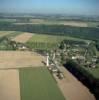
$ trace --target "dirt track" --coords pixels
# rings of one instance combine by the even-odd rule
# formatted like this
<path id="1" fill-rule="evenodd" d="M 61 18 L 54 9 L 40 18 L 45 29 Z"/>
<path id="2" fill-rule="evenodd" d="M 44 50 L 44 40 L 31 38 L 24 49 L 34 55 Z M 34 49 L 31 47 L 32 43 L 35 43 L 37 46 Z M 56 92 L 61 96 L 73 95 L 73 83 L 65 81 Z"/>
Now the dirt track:
<path id="1" fill-rule="evenodd" d="M 69 72 L 63 67 L 60 69 L 63 71 L 65 78 L 63 80 L 59 80 L 56 76 L 54 76 L 56 79 L 58 83 L 58 85 L 65 97 L 66 98 L 68 99 L 66 100 L 95 100 L 95 98 L 88 89 L 89 88 L 87 88 L 79 81 Z"/>
<path id="2" fill-rule="evenodd" d="M 17 42 L 24 43 L 28 41 L 34 34 L 32 33 L 24 33 L 22 34 L 21 34 L 12 39 L 12 40 Z"/>
<path id="3" fill-rule="evenodd" d="M 43 66 L 45 65 L 41 62 L 44 61 L 45 61 L 45 57 L 42 56 L 38 54 L 33 52 L 23 51 L 0 51 L 0 69 L 10 68 L 14 68 L 27 67 L 38 67 Z"/>
<path id="4" fill-rule="evenodd" d="M 20 93 L 19 78 L 19 72 L 16 70 L 0 70 L 0 100 L 20 100 Z"/>

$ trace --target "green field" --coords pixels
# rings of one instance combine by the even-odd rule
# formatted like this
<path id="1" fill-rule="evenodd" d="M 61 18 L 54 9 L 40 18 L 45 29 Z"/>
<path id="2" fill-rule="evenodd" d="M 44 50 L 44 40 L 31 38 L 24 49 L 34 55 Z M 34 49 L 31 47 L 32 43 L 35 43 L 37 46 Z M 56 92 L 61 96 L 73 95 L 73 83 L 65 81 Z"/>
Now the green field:
<path id="1" fill-rule="evenodd" d="M 13 38 L 18 35 L 24 32 L 14 31 L 0 31 L 0 38 L 5 36 L 11 38 Z"/>
<path id="2" fill-rule="evenodd" d="M 15 31 L 0 31 L 0 38 L 5 36 L 9 35 Z"/>
<path id="3" fill-rule="evenodd" d="M 14 31 L 8 35 L 6 35 L 6 37 L 11 38 L 13 38 L 23 33 L 23 32 L 18 31 Z"/>
<path id="4" fill-rule="evenodd" d="M 16 22 L 16 19 L 4 19 L 0 18 L 0 22 Z"/>
<path id="5" fill-rule="evenodd" d="M 35 34 L 34 35 L 27 43 L 27 44 L 30 48 L 37 49 L 44 49 L 42 50 L 46 49 L 50 50 L 48 49 L 53 49 L 57 47 L 60 42 L 66 39 L 66 40 L 70 40 L 77 41 L 89 42 L 89 40 L 87 40 L 76 38 L 71 37 L 67 36 L 61 36 L 49 35 L 45 35 L 41 34 L 43 35 Z"/>
<path id="6" fill-rule="evenodd" d="M 99 22 L 87 22 L 88 26 L 91 27 L 97 27 L 99 24 Z"/>
<path id="7" fill-rule="evenodd" d="M 32 68 L 20 69 L 20 84 L 21 90 L 20 88 L 21 92 L 21 100 L 65 100 L 64 97 L 60 91 L 55 80 L 53 78 L 47 69 L 43 67 L 41 69 L 41 67 L 39 68 Z"/>

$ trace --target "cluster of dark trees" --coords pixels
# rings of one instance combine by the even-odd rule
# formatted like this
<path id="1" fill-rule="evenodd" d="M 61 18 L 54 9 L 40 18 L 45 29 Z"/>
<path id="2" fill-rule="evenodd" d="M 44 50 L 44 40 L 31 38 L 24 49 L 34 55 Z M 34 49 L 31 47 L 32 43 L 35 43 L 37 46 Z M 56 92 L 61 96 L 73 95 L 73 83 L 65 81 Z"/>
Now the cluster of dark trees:
<path id="1" fill-rule="evenodd" d="M 15 47 L 16 43 L 16 42 L 10 40 L 6 37 L 2 37 L 1 39 L 0 37 L 0 50 L 16 50 L 18 48 Z"/>
<path id="2" fill-rule="evenodd" d="M 75 62 L 71 60 L 68 60 L 66 64 L 64 64 L 65 68 L 67 69 L 74 75 L 85 85 L 89 88 L 92 93 L 94 93 L 94 94 L 96 98 L 96 100 L 99 100 L 99 79 L 96 78 L 82 67 L 78 64 Z"/>
<path id="3" fill-rule="evenodd" d="M 82 41 L 72 40 L 64 40 L 63 42 L 66 44 L 70 44 L 70 45 L 74 44 L 85 45 L 86 45 L 86 42 Z"/>
<path id="4" fill-rule="evenodd" d="M 99 43 L 95 45 L 97 46 L 96 47 L 99 52 Z"/>
<path id="5" fill-rule="evenodd" d="M 75 27 L 71 26 L 57 25 L 45 25 L 41 24 L 37 25 L 33 24 L 33 25 L 28 24 L 22 25 L 18 25 L 8 22 L 0 22 L 0 30 L 4 30 L 21 31 L 29 32 L 41 34 L 43 33 L 44 34 L 59 35 L 66 35 L 75 37 L 80 38 L 95 40 L 98 40 L 99 38 L 99 28 L 85 27 Z"/>
<path id="6" fill-rule="evenodd" d="M 99 41 L 96 41 L 96 47 L 99 52 Z"/>

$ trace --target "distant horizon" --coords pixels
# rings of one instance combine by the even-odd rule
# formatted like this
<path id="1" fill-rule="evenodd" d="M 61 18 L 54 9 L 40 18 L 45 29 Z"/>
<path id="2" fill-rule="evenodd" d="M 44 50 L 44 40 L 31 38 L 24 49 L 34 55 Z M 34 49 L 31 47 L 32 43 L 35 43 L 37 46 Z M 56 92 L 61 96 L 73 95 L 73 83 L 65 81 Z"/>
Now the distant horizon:
<path id="1" fill-rule="evenodd" d="M 66 17 L 64 16 L 70 17 L 68 16 L 75 17 L 99 17 L 99 15 L 92 15 L 78 14 L 66 14 L 62 13 L 64 14 L 60 13 L 36 13 L 24 12 L 26 13 L 22 12 L 0 12 L 0 14 L 4 14 L 13 15 L 34 15 L 34 16 L 38 15 L 51 16 L 57 16 L 55 15 L 59 16 L 63 16 Z"/>
<path id="2" fill-rule="evenodd" d="M 98 4 L 99 6 L 99 0 L 0 0 L 0 13 L 25 13 L 30 14 L 28 13 L 35 14 L 50 14 L 48 15 L 52 14 L 69 15 L 74 15 L 77 16 L 75 15 L 79 16 L 81 15 L 84 16 L 82 15 L 89 16 L 99 16 L 99 9 Z"/>

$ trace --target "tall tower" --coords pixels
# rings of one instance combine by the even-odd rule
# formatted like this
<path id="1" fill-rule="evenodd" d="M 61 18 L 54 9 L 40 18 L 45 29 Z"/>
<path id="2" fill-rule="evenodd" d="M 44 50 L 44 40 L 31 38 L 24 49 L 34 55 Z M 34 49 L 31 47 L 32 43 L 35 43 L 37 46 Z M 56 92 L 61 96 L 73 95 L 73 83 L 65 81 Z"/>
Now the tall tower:
<path id="1" fill-rule="evenodd" d="M 47 68 L 49 65 L 49 54 L 47 52 L 47 57 L 46 64 Z"/>

